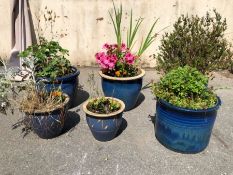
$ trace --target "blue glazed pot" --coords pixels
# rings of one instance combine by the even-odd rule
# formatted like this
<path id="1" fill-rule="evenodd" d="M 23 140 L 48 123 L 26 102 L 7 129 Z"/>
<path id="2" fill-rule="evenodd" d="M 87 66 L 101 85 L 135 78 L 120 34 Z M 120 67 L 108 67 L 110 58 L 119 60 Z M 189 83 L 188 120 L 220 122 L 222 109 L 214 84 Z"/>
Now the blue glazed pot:
<path id="1" fill-rule="evenodd" d="M 95 139 L 99 141 L 109 141 L 115 138 L 116 135 L 121 125 L 122 121 L 122 117 L 125 107 L 124 103 L 120 100 L 119 99 L 111 98 L 111 99 L 115 100 L 121 104 L 121 108 L 117 111 L 109 114 L 100 114 L 94 113 L 88 110 L 87 107 L 86 107 L 89 102 L 89 100 L 83 104 L 83 109 L 86 114 L 86 117 L 87 123 Z M 105 98 L 109 98 L 111 97 L 107 97 Z"/>
<path id="2" fill-rule="evenodd" d="M 125 109 L 126 111 L 130 110 L 135 107 L 142 87 L 143 77 L 145 74 L 145 72 L 142 68 L 141 70 L 141 74 L 137 76 L 133 77 L 113 77 L 103 74 L 101 70 L 99 73 L 101 77 L 102 87 L 105 96 L 112 97 L 122 100 L 125 104 Z"/>
<path id="3" fill-rule="evenodd" d="M 32 114 L 25 113 L 26 117 L 30 118 L 30 124 L 32 128 L 33 131 L 41 138 L 46 139 L 50 139 L 55 137 L 59 135 L 63 129 L 65 117 L 67 112 L 67 105 L 69 101 L 69 97 L 67 96 L 65 101 L 62 106 L 52 111 L 40 112 L 42 111 L 36 111 Z"/>
<path id="4" fill-rule="evenodd" d="M 156 106 L 155 132 L 156 137 L 161 144 L 170 149 L 178 152 L 187 153 L 197 153 L 203 151 L 208 145 L 216 117 L 218 108 L 221 104 L 220 98 L 214 107 L 204 110 L 194 110 L 177 107 L 163 100 L 158 99 Z"/>
<path id="5" fill-rule="evenodd" d="M 43 88 L 49 92 L 53 90 L 54 89 L 61 87 L 62 92 L 66 94 L 70 97 L 70 103 L 72 103 L 74 99 L 75 92 L 78 85 L 78 80 L 77 76 L 78 77 L 80 73 L 80 71 L 76 69 L 78 68 L 72 67 L 74 73 L 73 74 L 61 77 L 57 77 L 54 81 L 56 83 L 52 83 L 51 79 L 49 78 L 37 78 L 37 81 L 43 81 L 45 83 L 45 87 Z"/>

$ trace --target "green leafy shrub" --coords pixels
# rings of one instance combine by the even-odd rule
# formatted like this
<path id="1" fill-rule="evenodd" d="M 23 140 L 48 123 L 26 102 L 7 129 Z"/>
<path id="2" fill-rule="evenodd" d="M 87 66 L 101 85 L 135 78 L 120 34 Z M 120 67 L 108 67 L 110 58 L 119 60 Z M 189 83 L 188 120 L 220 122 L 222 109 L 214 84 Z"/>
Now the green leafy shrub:
<path id="1" fill-rule="evenodd" d="M 19 94 L 21 86 L 21 83 L 16 83 L 12 82 L 12 80 L 16 74 L 16 69 L 12 67 L 7 67 L 7 63 L 4 58 L 3 60 L 0 56 L 0 62 L 2 65 L 0 68 L 0 113 L 7 115 L 7 110 L 10 109 L 13 114 L 13 108 L 11 108 L 16 106 L 13 103 L 12 105 L 12 100 L 13 102 L 18 94 Z"/>
<path id="2" fill-rule="evenodd" d="M 41 43 L 30 46 L 24 51 L 19 54 L 19 56 L 23 58 L 27 58 L 33 62 L 34 66 L 35 77 L 44 77 L 54 79 L 61 76 L 67 75 L 72 73 L 72 69 L 71 64 L 69 60 L 64 57 L 69 55 L 68 50 L 64 49 L 60 46 L 58 42 L 54 41 L 48 41 L 44 38 L 40 38 L 40 42 Z M 24 64 L 26 64 L 25 66 L 30 67 L 25 60 Z"/>
<path id="3" fill-rule="evenodd" d="M 171 71 L 168 73 L 162 78 L 161 79 L 159 83 L 154 83 L 152 86 L 152 90 L 154 94 L 157 98 L 162 99 L 176 106 L 191 109 L 206 109 L 212 107 L 216 105 L 217 99 L 216 95 L 207 87 L 208 82 L 208 78 L 201 73 L 195 68 L 192 68 L 188 66 L 183 66 L 185 67 L 180 67 Z"/>
<path id="4" fill-rule="evenodd" d="M 231 62 L 230 71 L 233 75 L 233 59 Z"/>
<path id="5" fill-rule="evenodd" d="M 173 26 L 174 30 L 170 33 L 165 33 L 162 39 L 161 44 L 159 48 L 160 51 L 157 57 L 154 55 L 157 59 L 157 69 L 165 72 L 165 73 L 171 70 L 180 66 L 182 67 L 188 65 L 192 67 L 196 67 L 199 71 L 205 74 L 209 73 L 211 71 L 221 69 L 229 69 L 233 53 L 230 51 L 231 46 L 224 37 L 224 33 L 227 28 L 226 18 L 222 19 L 220 14 L 214 10 L 214 14 L 212 17 L 208 11 L 206 16 L 202 17 L 194 16 L 189 17 L 188 15 L 179 17 Z"/>
<path id="6" fill-rule="evenodd" d="M 121 105 L 116 101 L 115 100 L 103 97 L 99 98 L 96 98 L 90 101 L 87 105 L 87 109 L 92 112 L 102 114 L 108 114 L 116 111 L 120 109 Z"/>

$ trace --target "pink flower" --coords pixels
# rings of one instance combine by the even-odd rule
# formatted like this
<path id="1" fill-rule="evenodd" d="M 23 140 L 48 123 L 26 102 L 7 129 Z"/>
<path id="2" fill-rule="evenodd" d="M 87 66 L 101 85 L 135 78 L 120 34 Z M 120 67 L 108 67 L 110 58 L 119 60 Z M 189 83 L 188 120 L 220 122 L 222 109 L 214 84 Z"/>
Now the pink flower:
<path id="1" fill-rule="evenodd" d="M 98 54 L 97 52 L 95 56 L 98 63 L 106 57 L 106 56 L 105 52 L 99 52 Z"/>
<path id="2" fill-rule="evenodd" d="M 100 63 L 100 67 L 103 69 L 108 69 L 108 66 L 102 63 Z"/>
<path id="3" fill-rule="evenodd" d="M 127 50 L 126 44 L 124 43 L 122 43 L 121 47 L 121 51 L 123 51 L 123 52 Z"/>
<path id="4" fill-rule="evenodd" d="M 107 43 L 106 43 L 102 46 L 104 47 L 102 48 L 107 50 L 111 48 L 111 47 L 112 46 Z"/>
<path id="5" fill-rule="evenodd" d="M 108 61 L 108 66 L 111 70 L 112 69 L 114 68 L 117 61 L 117 57 L 114 53 L 113 55 L 109 55 L 108 58 L 109 63 Z"/>
<path id="6" fill-rule="evenodd" d="M 112 69 L 114 68 L 117 61 L 117 56 L 114 54 L 105 54 L 105 52 L 98 52 L 100 53 L 96 53 L 96 55 L 95 55 L 97 63 L 102 67 L 100 68 L 107 69 Z"/>
<path id="7" fill-rule="evenodd" d="M 129 52 L 125 54 L 125 59 L 128 64 L 133 64 L 135 59 L 135 56 Z"/>
<path id="8" fill-rule="evenodd" d="M 96 58 L 96 62 L 99 64 L 102 69 L 114 69 L 118 61 L 124 64 L 132 64 L 135 62 L 136 56 L 132 54 L 128 48 L 127 47 L 125 43 L 122 43 L 119 49 L 121 50 L 118 50 L 118 45 L 116 44 L 111 44 L 105 43 L 103 46 L 104 51 L 96 53 L 95 58 Z"/>
<path id="9" fill-rule="evenodd" d="M 112 46 L 114 49 L 118 48 L 118 45 L 116 44 L 112 44 Z"/>

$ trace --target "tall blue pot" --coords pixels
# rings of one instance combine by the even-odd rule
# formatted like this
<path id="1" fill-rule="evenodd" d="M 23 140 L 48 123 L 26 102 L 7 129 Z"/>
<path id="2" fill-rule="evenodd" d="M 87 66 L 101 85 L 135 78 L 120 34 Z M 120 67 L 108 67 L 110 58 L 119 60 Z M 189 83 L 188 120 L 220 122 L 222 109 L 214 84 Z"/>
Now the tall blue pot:
<path id="1" fill-rule="evenodd" d="M 57 108 L 52 111 L 49 111 L 43 112 L 43 110 L 39 111 L 35 111 L 33 114 L 25 113 L 26 117 L 28 117 L 30 120 L 30 126 L 31 126 L 33 131 L 41 138 L 46 139 L 50 139 L 55 137 L 59 135 L 61 132 L 64 126 L 64 123 L 68 107 L 67 105 L 69 101 L 69 98 L 68 95 L 65 101 L 61 107 Z"/>
<path id="2" fill-rule="evenodd" d="M 41 80 L 45 83 L 45 87 L 44 88 L 49 92 L 53 90 L 55 88 L 61 87 L 62 92 L 66 94 L 70 97 L 70 102 L 71 104 L 74 100 L 74 96 L 78 85 L 78 77 L 80 73 L 80 72 L 77 68 L 73 67 L 72 68 L 74 73 L 72 74 L 60 77 L 58 77 L 53 81 L 56 83 L 52 83 L 51 79 L 49 78 L 37 78 L 37 81 Z"/>
<path id="3" fill-rule="evenodd" d="M 143 80 L 143 76 L 145 75 L 145 71 L 142 69 L 141 68 L 141 72 L 138 76 L 132 77 L 113 77 L 103 74 L 101 70 L 99 73 L 101 77 L 102 88 L 105 96 L 112 97 L 122 100 L 125 104 L 125 111 L 132 110 L 130 109 L 134 108 L 137 102 L 142 86 Z"/>
<path id="4" fill-rule="evenodd" d="M 187 153 L 197 153 L 203 151 L 208 145 L 211 135 L 212 130 L 217 114 L 218 109 L 221 104 L 221 101 L 218 97 L 218 101 L 215 107 L 204 110 L 194 110 L 177 107 L 163 100 L 159 99 L 157 101 L 156 107 L 155 130 L 155 134 L 158 141 L 166 147 L 170 149 L 178 152 Z"/>
<path id="5" fill-rule="evenodd" d="M 117 101 L 121 104 L 121 108 L 117 111 L 109 114 L 100 114 L 94 113 L 88 110 L 87 107 L 86 107 L 89 102 L 90 101 L 85 102 L 83 106 L 83 109 L 86 114 L 86 120 L 89 127 L 92 133 L 92 134 L 96 140 L 104 142 L 105 141 L 109 141 L 115 138 L 120 127 L 122 123 L 122 117 L 125 106 L 124 104 L 120 99 L 110 98 Z M 108 98 L 110 97 L 105 97 Z"/>

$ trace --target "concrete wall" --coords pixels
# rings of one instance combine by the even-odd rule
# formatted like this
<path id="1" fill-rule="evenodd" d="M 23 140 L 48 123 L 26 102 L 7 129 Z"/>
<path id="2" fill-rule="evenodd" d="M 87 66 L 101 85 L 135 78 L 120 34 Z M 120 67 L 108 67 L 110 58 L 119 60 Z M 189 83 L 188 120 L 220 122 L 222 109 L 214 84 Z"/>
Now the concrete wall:
<path id="1" fill-rule="evenodd" d="M 58 31 L 64 30 L 63 31 L 67 30 L 68 35 L 60 40 L 62 46 L 70 50 L 70 54 L 69 58 L 74 65 L 90 66 L 95 64 L 94 54 L 101 49 L 102 45 L 106 42 L 113 43 L 116 41 L 113 28 L 110 22 L 110 19 L 108 14 L 108 10 L 112 10 L 112 4 L 111 0 L 29 0 L 30 7 L 33 18 L 34 26 L 37 22 L 35 15 L 44 10 L 45 6 L 56 11 L 60 17 L 54 29 Z M 115 0 L 117 5 L 121 2 L 126 13 L 129 12 L 132 7 L 135 18 L 141 17 L 145 18 L 139 34 L 138 41 L 144 36 L 155 19 L 159 18 L 156 28 L 157 33 L 158 32 L 169 25 L 169 27 L 159 33 L 157 40 L 143 56 L 142 58 L 144 65 L 152 67 L 155 65 L 155 60 L 150 56 L 158 51 L 159 40 L 164 32 L 172 30 L 172 25 L 179 16 L 184 13 L 203 15 L 209 10 L 216 8 L 222 15 L 222 16 L 227 18 L 228 27 L 227 36 L 231 42 L 233 38 L 233 0 L 149 0 Z M 0 56 L 9 55 L 10 49 L 10 9 L 9 11 L 10 4 L 10 0 L 0 0 L 0 10 L 1 14 L 0 27 Z M 125 13 L 124 18 L 128 21 L 127 14 Z"/>

